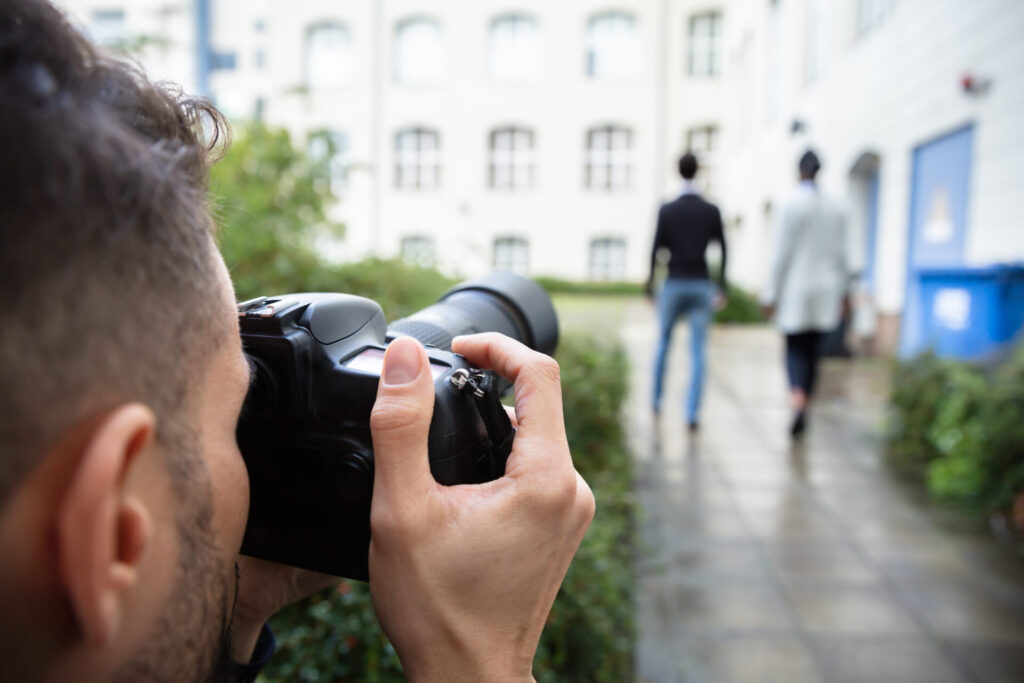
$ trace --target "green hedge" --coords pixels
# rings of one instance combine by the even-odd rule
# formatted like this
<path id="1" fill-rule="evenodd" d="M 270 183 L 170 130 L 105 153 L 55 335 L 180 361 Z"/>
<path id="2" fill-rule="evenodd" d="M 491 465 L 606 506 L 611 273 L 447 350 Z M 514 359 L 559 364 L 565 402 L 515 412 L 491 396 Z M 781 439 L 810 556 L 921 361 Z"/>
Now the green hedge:
<path id="1" fill-rule="evenodd" d="M 615 682 L 629 679 L 633 668 L 634 627 L 632 609 L 635 574 L 633 566 L 633 509 L 631 461 L 626 450 L 620 413 L 627 391 L 628 370 L 624 350 L 618 345 L 586 336 L 566 336 L 557 352 L 562 371 L 566 427 L 576 466 L 591 485 L 597 501 L 598 513 L 569 571 L 551 613 L 538 650 L 534 673 L 539 683 L 562 681 Z M 280 646 L 263 676 L 264 681 L 403 681 L 399 660 L 377 625 L 367 585 L 346 581 L 280 613 L 272 622 Z"/>
<path id="2" fill-rule="evenodd" d="M 976 512 L 1008 511 L 1019 497 L 1024 496 L 1024 348 L 1023 344 L 1004 361 L 992 367 L 981 367 L 926 354 L 896 366 L 890 400 L 891 412 L 887 448 L 888 460 L 898 471 L 923 482 L 934 497 Z"/>

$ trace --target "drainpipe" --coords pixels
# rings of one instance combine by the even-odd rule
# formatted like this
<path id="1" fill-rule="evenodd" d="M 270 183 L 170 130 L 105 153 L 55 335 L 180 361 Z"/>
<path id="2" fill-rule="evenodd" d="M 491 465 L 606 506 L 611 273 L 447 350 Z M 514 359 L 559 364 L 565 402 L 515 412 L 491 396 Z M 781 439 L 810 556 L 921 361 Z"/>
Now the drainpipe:
<path id="1" fill-rule="evenodd" d="M 209 79 L 210 67 L 210 51 L 211 0 L 195 0 L 195 62 L 196 66 L 195 81 L 195 86 L 199 96 L 210 97 Z"/>

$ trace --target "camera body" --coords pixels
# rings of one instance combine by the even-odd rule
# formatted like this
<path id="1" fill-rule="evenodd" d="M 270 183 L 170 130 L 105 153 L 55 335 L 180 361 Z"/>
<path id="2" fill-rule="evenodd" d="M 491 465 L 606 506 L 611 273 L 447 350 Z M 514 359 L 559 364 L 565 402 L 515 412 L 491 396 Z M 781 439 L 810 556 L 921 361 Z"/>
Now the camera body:
<path id="1" fill-rule="evenodd" d="M 306 293 L 263 298 L 239 304 L 240 334 L 255 375 L 236 433 L 250 478 L 250 511 L 242 549 L 244 554 L 340 576 L 367 581 L 374 465 L 369 420 L 376 397 L 386 346 L 398 335 L 412 335 L 425 344 L 435 387 L 434 411 L 428 437 L 429 466 L 437 482 L 447 485 L 482 483 L 502 476 L 514 432 L 499 402 L 500 386 L 493 375 L 472 368 L 463 357 L 449 351 L 452 336 L 493 329 L 554 349 L 558 327 L 547 296 L 527 287 L 542 314 L 525 312 L 505 296 L 525 286 L 509 274 L 496 274 L 479 286 L 467 282 L 451 291 L 441 302 L 389 327 L 379 305 L 368 299 L 344 294 Z"/>

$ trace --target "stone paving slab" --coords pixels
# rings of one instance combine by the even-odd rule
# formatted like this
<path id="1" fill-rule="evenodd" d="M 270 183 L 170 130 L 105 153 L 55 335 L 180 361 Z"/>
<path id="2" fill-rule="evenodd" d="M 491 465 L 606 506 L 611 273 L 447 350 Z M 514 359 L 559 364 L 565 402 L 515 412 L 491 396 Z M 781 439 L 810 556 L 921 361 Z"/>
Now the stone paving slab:
<path id="1" fill-rule="evenodd" d="M 655 422 L 648 409 L 655 326 L 651 308 L 639 303 L 624 310 L 622 333 L 635 367 L 629 404 L 629 436 L 637 464 L 637 489 L 640 502 L 637 679 L 643 683 L 857 681 L 915 683 L 1024 681 L 1024 562 L 993 541 L 984 526 L 932 508 L 919 493 L 893 480 L 879 457 L 886 382 L 883 362 L 836 362 L 824 367 L 821 390 L 804 444 L 794 448 L 786 433 L 788 419 L 780 337 L 768 328 L 715 328 L 710 336 L 708 380 L 698 436 L 687 435 L 680 406 L 688 377 L 685 326 L 679 328 L 670 358 L 662 418 Z"/>

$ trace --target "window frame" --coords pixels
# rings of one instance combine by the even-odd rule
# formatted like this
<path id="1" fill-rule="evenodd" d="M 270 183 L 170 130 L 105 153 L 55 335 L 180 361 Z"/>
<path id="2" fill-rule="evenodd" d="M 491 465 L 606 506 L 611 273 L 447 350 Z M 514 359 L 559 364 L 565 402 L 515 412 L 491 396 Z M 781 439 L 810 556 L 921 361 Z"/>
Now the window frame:
<path id="1" fill-rule="evenodd" d="M 603 236 L 590 239 L 588 258 L 588 275 L 592 281 L 611 282 L 621 281 L 625 279 L 627 242 L 625 238 L 614 236 Z M 595 257 L 598 253 L 602 253 L 602 247 L 604 256 L 603 272 L 599 273 L 596 267 L 596 261 Z M 617 258 L 606 258 L 614 252 Z M 619 249 L 609 249 L 614 246 Z"/>
<path id="2" fill-rule="evenodd" d="M 394 135 L 394 158 L 395 186 L 396 190 L 411 191 L 437 190 L 441 185 L 441 136 L 437 130 L 423 126 L 413 126 L 397 130 Z M 403 150 L 402 141 L 412 135 L 416 143 L 411 147 Z M 425 171 L 428 167 L 433 169 L 432 182 L 425 182 Z M 424 146 L 423 141 L 433 137 L 433 146 Z M 413 177 L 413 183 L 404 182 L 404 178 Z M 425 156 L 431 163 L 424 163 Z M 411 159 L 412 163 L 405 163 Z"/>
<path id="3" fill-rule="evenodd" d="M 519 126 L 501 126 L 491 130 L 488 136 L 488 187 L 493 190 L 514 192 L 532 190 L 535 184 L 536 164 L 536 136 L 532 129 Z M 499 139 L 507 137 L 510 144 L 505 147 L 499 147 Z M 517 143 L 527 140 L 524 146 Z"/>
<path id="4" fill-rule="evenodd" d="M 354 72 L 353 65 L 353 48 L 352 33 L 345 22 L 328 19 L 311 23 L 306 27 L 303 48 L 303 81 L 306 88 L 312 91 L 335 90 L 351 85 Z M 313 73 L 328 72 L 329 69 L 313 67 L 313 56 L 314 36 L 328 31 L 335 32 L 344 38 L 339 43 L 340 47 L 333 48 L 333 52 L 329 45 L 321 48 L 321 52 L 330 58 L 324 58 L 337 69 L 338 76 L 333 78 L 315 77 Z"/>
<path id="5" fill-rule="evenodd" d="M 427 87 L 440 85 L 446 77 L 447 67 L 443 26 L 439 18 L 427 15 L 414 15 L 396 21 L 393 34 L 392 73 L 394 83 L 404 86 Z M 425 53 L 417 54 L 413 50 L 408 57 L 404 55 L 409 48 L 411 38 L 407 36 L 403 39 L 403 33 L 418 25 L 431 26 L 435 32 L 435 39 L 431 48 L 437 52 L 433 56 L 436 68 L 434 73 L 425 72 L 419 73 L 418 67 L 429 61 L 423 57 Z"/>
<path id="6" fill-rule="evenodd" d="M 698 78 L 715 78 L 721 76 L 723 71 L 723 13 L 717 9 L 692 13 L 688 19 L 688 43 L 686 72 L 688 76 Z M 708 32 L 698 33 L 697 26 L 706 21 L 709 28 Z M 703 68 L 698 69 L 698 56 L 703 57 L 704 63 Z"/>
<path id="7" fill-rule="evenodd" d="M 493 16 L 488 27 L 485 61 L 485 72 L 488 80 L 497 83 L 515 84 L 536 83 L 542 79 L 544 67 L 543 45 L 540 33 L 539 22 L 532 16 L 523 12 L 508 12 Z M 512 47 L 518 57 L 511 61 L 519 67 L 503 65 L 496 55 L 503 54 L 507 47 Z M 503 39 L 498 34 L 502 25 L 514 24 L 513 37 L 508 39 L 509 46 L 500 45 L 498 41 Z M 521 35 L 524 26 L 530 26 L 528 38 Z M 525 60 L 522 52 L 527 52 Z M 530 54 L 531 42 L 533 50 Z"/>
<path id="8" fill-rule="evenodd" d="M 634 133 L 630 127 L 612 124 L 590 127 L 586 133 L 585 187 L 589 190 L 611 192 L 624 191 L 632 188 L 634 157 L 633 153 Z M 597 148 L 594 144 L 602 135 L 606 136 L 606 143 L 603 147 Z M 623 147 L 616 147 L 615 140 L 621 140 L 624 135 L 627 144 Z"/>
<path id="9" fill-rule="evenodd" d="M 635 14 L 624 10 L 609 10 L 591 14 L 587 21 L 585 39 L 585 74 L 588 79 L 598 81 L 632 81 L 641 77 L 641 51 L 638 21 Z M 619 27 L 610 24 L 614 22 L 620 22 L 629 26 L 629 34 L 624 43 L 623 34 L 615 35 Z"/>
<path id="10" fill-rule="evenodd" d="M 492 245 L 492 265 L 494 270 L 506 270 L 523 276 L 529 272 L 529 241 L 524 237 L 509 235 L 494 238 Z M 511 249 L 513 257 L 505 261 L 499 261 L 499 253 L 506 247 Z"/>

